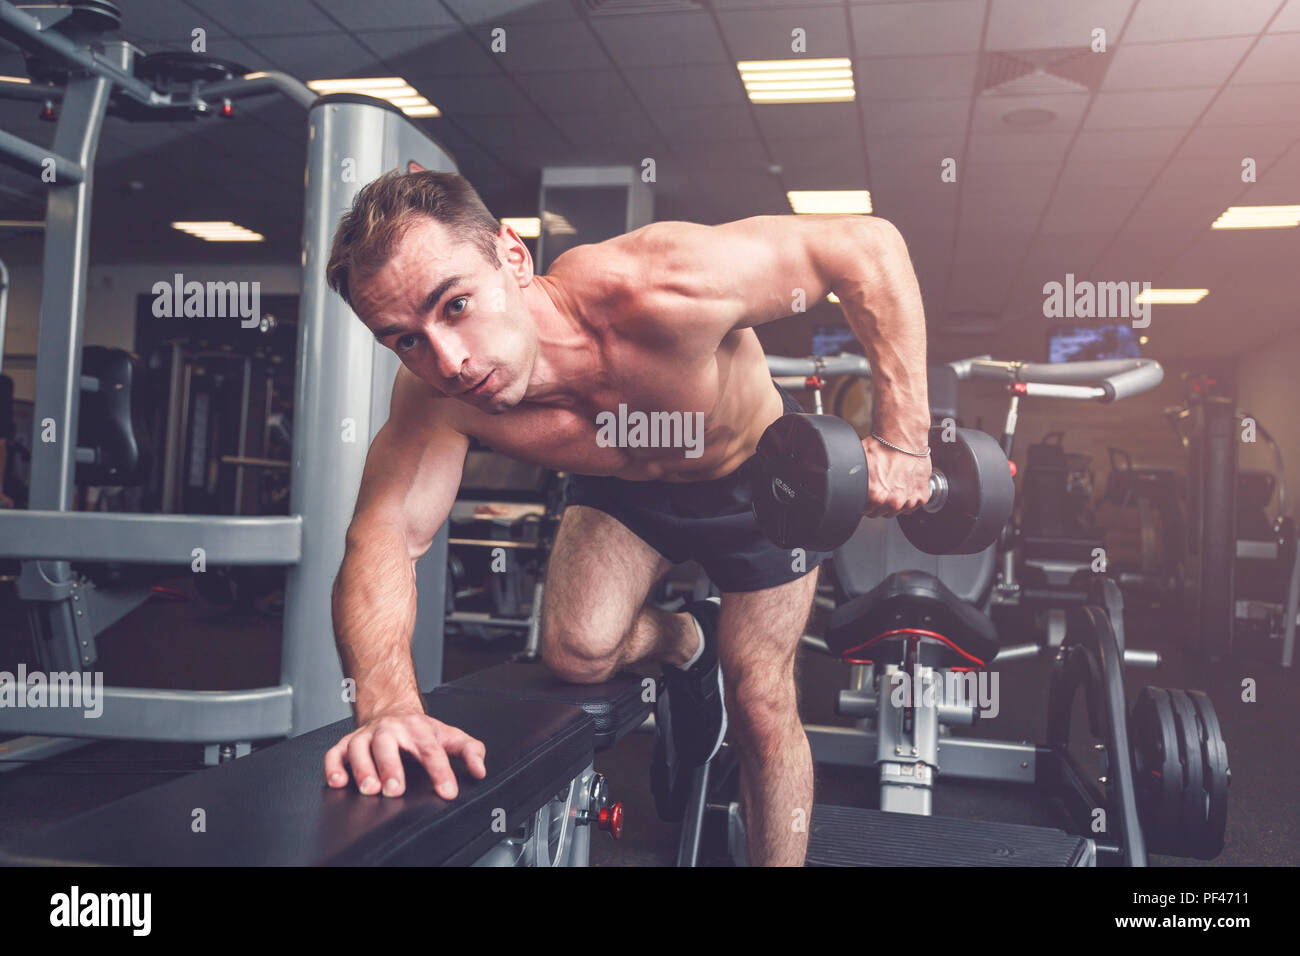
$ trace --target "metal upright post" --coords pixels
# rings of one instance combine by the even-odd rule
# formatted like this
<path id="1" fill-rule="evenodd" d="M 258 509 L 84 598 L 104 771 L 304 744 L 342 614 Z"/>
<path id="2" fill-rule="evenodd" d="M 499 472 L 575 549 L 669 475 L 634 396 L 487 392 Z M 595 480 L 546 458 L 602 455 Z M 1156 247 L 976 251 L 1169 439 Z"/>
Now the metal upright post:
<path id="1" fill-rule="evenodd" d="M 82 352 L 94 159 L 111 88 L 111 80 L 99 75 L 72 75 L 67 85 L 46 174 L 41 177 L 48 191 L 37 357 L 29 508 L 33 510 L 66 511 L 71 509 L 75 478 Z M 19 596 L 32 601 L 31 619 L 41 665 L 51 671 L 77 671 L 93 662 L 93 649 L 79 631 L 72 603 L 72 573 L 68 561 L 23 561 L 17 588 Z M 115 67 L 128 72 L 133 54 L 128 43 L 105 43 L 105 55 Z M 67 157 L 81 168 L 80 176 L 61 178 L 57 157 Z"/>
<path id="2" fill-rule="evenodd" d="M 395 355 L 381 347 L 340 297 L 326 286 L 325 271 L 335 228 L 361 188 L 385 172 L 414 162 L 426 169 L 455 170 L 451 160 L 395 107 L 369 97 L 341 94 L 320 99 L 310 110 L 303 249 L 303 287 L 300 305 L 299 356 L 295 393 L 291 511 L 304 519 L 301 563 L 289 570 L 286 586 L 282 683 L 293 687 L 293 734 L 303 733 L 348 715 L 351 706 L 343 691 L 341 666 L 334 643 L 331 610 L 332 584 L 342 561 L 346 535 L 370 442 L 386 419 L 392 384 L 398 365 Z M 446 553 L 446 527 L 417 567 L 419 607 L 412 649 L 422 690 L 440 681 Z"/>

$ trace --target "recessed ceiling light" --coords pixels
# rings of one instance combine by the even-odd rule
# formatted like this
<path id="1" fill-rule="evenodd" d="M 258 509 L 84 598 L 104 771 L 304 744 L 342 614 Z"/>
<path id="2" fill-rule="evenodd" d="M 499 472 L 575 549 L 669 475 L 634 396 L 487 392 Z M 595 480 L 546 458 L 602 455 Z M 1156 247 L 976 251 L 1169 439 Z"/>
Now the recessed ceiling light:
<path id="1" fill-rule="evenodd" d="M 402 77 L 373 77 L 349 79 L 324 79 L 308 81 L 306 85 L 315 92 L 323 95 L 333 93 L 357 93 L 385 100 L 399 108 L 410 117 L 439 117 L 442 113 Z"/>
<path id="2" fill-rule="evenodd" d="M 794 214 L 870 214 L 872 210 L 870 194 L 868 190 L 803 190 L 805 191 L 787 191 L 787 197 Z"/>
<path id="3" fill-rule="evenodd" d="M 855 93 L 851 61 L 847 58 L 823 58 L 819 59 L 738 61 L 737 66 L 750 101 L 757 104 L 827 102 L 845 102 L 854 100 Z"/>
<path id="4" fill-rule="evenodd" d="M 1212 224 L 1212 228 L 1221 229 L 1293 228 L 1300 225 L 1300 205 L 1262 205 L 1258 206 L 1231 206 Z"/>
<path id="5" fill-rule="evenodd" d="M 534 238 L 540 236 L 540 219 L 536 217 L 505 217 L 500 220 L 502 224 L 512 229 L 522 238 Z"/>
<path id="6" fill-rule="evenodd" d="M 178 221 L 171 224 L 178 230 L 206 241 L 219 242 L 262 242 L 265 236 L 229 221 Z"/>
<path id="7" fill-rule="evenodd" d="M 1202 300 L 1208 293 L 1208 289 L 1153 289 L 1141 291 L 1135 299 L 1136 304 L 1160 304 L 1164 305 L 1181 304 L 1195 304 Z"/>

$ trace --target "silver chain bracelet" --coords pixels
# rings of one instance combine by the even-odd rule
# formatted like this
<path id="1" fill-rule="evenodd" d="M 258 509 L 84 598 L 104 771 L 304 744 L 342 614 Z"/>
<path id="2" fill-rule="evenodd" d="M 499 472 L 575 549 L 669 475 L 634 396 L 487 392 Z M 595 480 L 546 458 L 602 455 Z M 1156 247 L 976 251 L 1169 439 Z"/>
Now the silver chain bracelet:
<path id="1" fill-rule="evenodd" d="M 889 448 L 909 456 L 919 458 L 929 457 L 931 453 L 931 449 L 928 445 L 923 452 L 914 452 L 900 447 L 872 432 L 871 437 L 883 445 Z"/>

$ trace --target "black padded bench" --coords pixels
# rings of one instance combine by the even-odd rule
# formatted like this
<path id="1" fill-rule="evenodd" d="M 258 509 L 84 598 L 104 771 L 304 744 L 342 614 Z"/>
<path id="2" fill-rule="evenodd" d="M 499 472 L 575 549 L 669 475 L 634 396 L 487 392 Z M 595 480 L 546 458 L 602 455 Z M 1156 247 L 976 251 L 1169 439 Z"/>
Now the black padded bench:
<path id="1" fill-rule="evenodd" d="M 276 744 L 239 759 L 127 797 L 40 832 L 14 840 L 0 851 L 0 863 L 9 865 L 240 866 L 393 865 L 469 865 L 479 860 L 591 766 L 595 749 L 604 749 L 641 724 L 649 712 L 639 676 L 623 674 L 603 684 L 575 685 L 559 683 L 541 664 L 505 663 L 424 694 L 426 712 L 481 739 L 487 748 L 487 778 L 476 781 L 453 759 L 461 793 L 449 802 L 434 794 L 423 771 L 408 761 L 408 792 L 399 798 L 360 795 L 353 786 L 336 791 L 324 784 L 323 754 L 356 724 L 352 717 Z M 192 832 L 195 809 L 204 810 L 206 832 Z"/>

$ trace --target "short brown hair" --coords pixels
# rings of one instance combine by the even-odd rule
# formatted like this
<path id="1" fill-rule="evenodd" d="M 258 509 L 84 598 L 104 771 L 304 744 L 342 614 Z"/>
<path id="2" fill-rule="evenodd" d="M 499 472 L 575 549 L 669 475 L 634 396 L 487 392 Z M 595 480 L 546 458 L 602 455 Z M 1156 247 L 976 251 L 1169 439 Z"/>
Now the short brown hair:
<path id="1" fill-rule="evenodd" d="M 354 200 L 351 210 L 342 217 L 334 237 L 326 272 L 328 285 L 351 305 L 350 282 L 353 277 L 373 272 L 383 267 L 390 259 L 397 243 L 415 221 L 423 217 L 446 225 L 457 240 L 472 242 L 494 267 L 500 266 L 496 243 L 501 224 L 489 211 L 471 184 L 463 177 L 454 173 L 427 171 L 410 172 L 390 171 L 364 187 Z"/>

